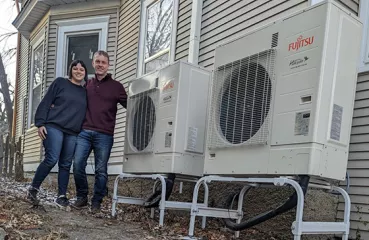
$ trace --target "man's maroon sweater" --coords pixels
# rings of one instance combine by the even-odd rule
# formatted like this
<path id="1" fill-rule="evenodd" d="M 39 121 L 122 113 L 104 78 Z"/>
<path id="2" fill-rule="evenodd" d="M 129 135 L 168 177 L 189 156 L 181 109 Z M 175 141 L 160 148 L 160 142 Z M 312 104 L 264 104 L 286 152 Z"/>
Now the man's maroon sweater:
<path id="1" fill-rule="evenodd" d="M 117 81 L 112 79 L 111 74 L 107 74 L 107 76 L 100 81 L 95 77 L 87 81 L 86 87 L 87 93 L 87 100 L 88 104 L 87 108 L 86 117 L 83 124 L 83 129 L 95 131 L 111 135 L 114 135 L 115 123 L 116 122 L 117 104 L 120 103 L 125 109 L 127 106 L 127 95 L 125 90 L 122 84 Z"/>

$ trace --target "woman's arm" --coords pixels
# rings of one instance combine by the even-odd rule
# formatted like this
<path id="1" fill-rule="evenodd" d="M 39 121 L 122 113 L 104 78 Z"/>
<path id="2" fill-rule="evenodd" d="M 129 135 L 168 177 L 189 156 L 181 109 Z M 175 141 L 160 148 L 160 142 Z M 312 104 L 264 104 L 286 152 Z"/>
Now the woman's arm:
<path id="1" fill-rule="evenodd" d="M 46 123 L 48 113 L 53 102 L 56 96 L 58 90 L 60 86 L 60 81 L 58 77 L 57 79 L 53 81 L 53 82 L 48 89 L 45 95 L 37 108 L 35 115 L 35 126 L 37 127 L 41 127 L 45 125 Z"/>

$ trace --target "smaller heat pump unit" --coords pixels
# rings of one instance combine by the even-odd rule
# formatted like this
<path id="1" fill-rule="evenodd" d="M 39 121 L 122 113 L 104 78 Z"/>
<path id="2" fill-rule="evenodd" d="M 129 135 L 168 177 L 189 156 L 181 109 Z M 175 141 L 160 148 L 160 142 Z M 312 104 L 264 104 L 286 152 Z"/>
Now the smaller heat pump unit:
<path id="1" fill-rule="evenodd" d="M 143 76 L 130 82 L 127 112 L 127 117 L 123 171 L 127 173 L 173 173 L 185 176 L 199 176 L 203 174 L 207 116 L 209 86 L 211 78 L 210 72 L 197 66 L 180 61 Z"/>
<path id="2" fill-rule="evenodd" d="M 362 25 L 360 21 L 336 1 L 325 1 L 267 25 L 216 48 L 214 73 L 211 89 L 209 119 L 204 174 L 249 176 L 274 175 L 278 176 L 304 174 L 319 178 L 343 180 L 346 172 L 357 77 L 357 71 Z"/>

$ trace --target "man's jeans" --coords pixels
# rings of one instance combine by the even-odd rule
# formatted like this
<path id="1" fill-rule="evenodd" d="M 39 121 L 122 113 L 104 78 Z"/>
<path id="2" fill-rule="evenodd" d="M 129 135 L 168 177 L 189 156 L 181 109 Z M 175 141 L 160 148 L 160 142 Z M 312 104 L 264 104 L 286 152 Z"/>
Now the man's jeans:
<path id="1" fill-rule="evenodd" d="M 91 201 L 93 203 L 101 203 L 106 193 L 106 186 L 108 177 L 107 170 L 107 166 L 114 140 L 113 136 L 89 130 L 82 130 L 77 139 L 74 164 L 73 165 L 73 170 L 77 193 L 77 198 L 86 198 L 88 195 L 88 185 L 86 173 L 87 160 L 92 150 L 94 151 L 95 163 L 95 176 L 94 195 Z"/>
<path id="2" fill-rule="evenodd" d="M 51 170 L 56 164 L 58 162 L 59 169 L 58 172 L 58 195 L 66 195 L 69 179 L 70 170 L 72 163 L 74 153 L 75 149 L 77 136 L 75 136 L 64 133 L 58 129 L 46 126 L 47 133 L 46 138 L 43 142 L 43 145 L 45 149 L 45 158 L 40 164 L 37 169 L 34 177 L 32 183 L 32 187 L 38 189 Z"/>

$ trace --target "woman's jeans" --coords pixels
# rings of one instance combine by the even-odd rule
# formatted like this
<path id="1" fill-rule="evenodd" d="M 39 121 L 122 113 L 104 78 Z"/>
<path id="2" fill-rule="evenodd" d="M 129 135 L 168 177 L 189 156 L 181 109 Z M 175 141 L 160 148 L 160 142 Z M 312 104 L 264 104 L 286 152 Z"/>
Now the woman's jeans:
<path id="1" fill-rule="evenodd" d="M 77 136 L 67 134 L 55 128 L 50 127 L 46 126 L 47 133 L 46 138 L 43 142 L 43 145 L 45 149 L 45 158 L 40 164 L 37 169 L 34 177 L 32 183 L 32 187 L 38 189 L 41 185 L 44 180 L 58 161 L 59 170 L 58 171 L 58 195 L 66 195 L 67 190 L 69 181 L 69 176 L 75 149 L 76 144 Z"/>

